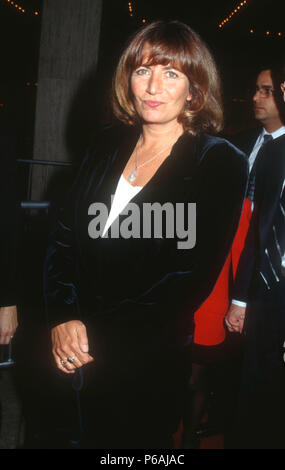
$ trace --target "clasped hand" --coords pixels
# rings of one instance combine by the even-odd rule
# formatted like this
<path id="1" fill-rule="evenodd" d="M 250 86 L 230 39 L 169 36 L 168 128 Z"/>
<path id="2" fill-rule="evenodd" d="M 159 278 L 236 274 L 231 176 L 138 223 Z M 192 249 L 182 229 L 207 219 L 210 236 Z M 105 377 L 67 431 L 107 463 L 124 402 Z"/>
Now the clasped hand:
<path id="1" fill-rule="evenodd" d="M 225 323 L 227 327 L 230 332 L 237 332 L 242 333 L 244 325 L 245 315 L 245 311 L 246 311 L 245 307 L 237 306 L 239 305 L 232 304 L 229 309 L 226 316 L 225 317 Z"/>
<path id="2" fill-rule="evenodd" d="M 84 365 L 94 361 L 93 357 L 89 355 L 89 346 L 86 328 L 81 321 L 74 320 L 59 325 L 53 328 L 51 332 L 52 344 L 52 352 L 58 368 L 63 372 L 67 374 L 71 374 Z"/>

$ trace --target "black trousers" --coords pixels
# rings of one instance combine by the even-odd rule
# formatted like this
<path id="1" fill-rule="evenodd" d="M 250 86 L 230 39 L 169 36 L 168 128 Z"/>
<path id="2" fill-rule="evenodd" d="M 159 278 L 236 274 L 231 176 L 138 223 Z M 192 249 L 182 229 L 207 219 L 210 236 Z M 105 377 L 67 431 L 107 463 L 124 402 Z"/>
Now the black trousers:
<path id="1" fill-rule="evenodd" d="M 237 448 L 258 449 L 285 449 L 285 435 L 284 431 L 285 415 L 285 364 L 284 360 L 285 324 L 285 278 L 277 284 L 269 291 L 261 282 L 257 287 L 256 294 L 248 309 L 247 318 L 245 344 L 245 352 L 238 409 L 236 419 L 236 444 Z"/>
<path id="2" fill-rule="evenodd" d="M 167 352 L 162 358 L 161 354 L 144 358 L 143 366 L 140 358 L 136 361 L 130 360 L 127 367 L 122 367 L 116 362 L 100 364 L 90 364 L 83 368 L 84 382 L 80 397 L 84 433 L 83 448 L 100 449 L 169 449 L 173 448 L 172 436 L 178 428 L 181 419 L 187 383 L 188 363 L 186 356 L 186 350 Z"/>

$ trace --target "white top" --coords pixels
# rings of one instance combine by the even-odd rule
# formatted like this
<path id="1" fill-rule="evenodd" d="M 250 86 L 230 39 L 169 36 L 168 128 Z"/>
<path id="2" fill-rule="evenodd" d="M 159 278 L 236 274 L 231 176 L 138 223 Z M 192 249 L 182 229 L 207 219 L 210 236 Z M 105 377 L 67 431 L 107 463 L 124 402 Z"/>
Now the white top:
<path id="1" fill-rule="evenodd" d="M 118 216 L 125 208 L 132 199 L 141 191 L 142 187 L 138 186 L 133 186 L 121 175 L 120 179 L 117 186 L 115 194 L 113 198 L 110 212 L 103 232 L 102 237 L 104 237 L 110 227 L 115 220 Z"/>

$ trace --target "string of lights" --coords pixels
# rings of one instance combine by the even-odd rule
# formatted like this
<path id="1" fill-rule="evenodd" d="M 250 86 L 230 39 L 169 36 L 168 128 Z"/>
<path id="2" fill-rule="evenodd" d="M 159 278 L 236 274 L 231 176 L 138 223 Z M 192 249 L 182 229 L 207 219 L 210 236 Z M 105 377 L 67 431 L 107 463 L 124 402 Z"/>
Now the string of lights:
<path id="1" fill-rule="evenodd" d="M 221 29 L 228 23 L 232 20 L 233 16 L 234 16 L 238 13 L 243 9 L 243 7 L 247 6 L 247 0 L 243 0 L 243 1 L 239 3 L 233 11 L 219 24 L 219 28 Z"/>
<path id="2" fill-rule="evenodd" d="M 270 38 L 280 38 L 285 37 L 285 36 L 284 32 L 278 31 L 268 31 L 270 30 L 262 31 L 257 31 L 253 26 L 249 31 L 250 35 L 255 35 L 264 36 Z M 219 28 L 222 29 L 225 25 L 229 23 L 236 14 L 240 13 L 245 6 L 248 6 L 248 0 L 243 0 L 243 1 L 239 3 L 233 11 L 219 24 Z"/>
<path id="3" fill-rule="evenodd" d="M 128 1 L 128 5 L 129 13 L 130 17 L 134 17 L 135 16 L 133 3 L 132 1 Z M 141 21 L 144 24 L 148 21 L 144 18 L 143 17 Z"/>
<path id="4" fill-rule="evenodd" d="M 15 1 L 13 0 L 4 0 L 9 6 L 17 10 L 19 14 L 31 14 L 35 16 L 39 16 L 39 13 L 41 13 L 37 10 L 32 11 L 28 11 L 21 5 Z"/>
<path id="5" fill-rule="evenodd" d="M 129 14 L 132 18 L 134 15 L 133 5 L 132 3 L 134 2 L 130 1 L 128 2 Z"/>
<path id="6" fill-rule="evenodd" d="M 18 10 L 18 12 L 23 14 L 26 13 L 26 10 L 21 6 L 17 3 L 12 0 L 6 0 L 6 4 L 7 3 L 12 7 Z"/>
<path id="7" fill-rule="evenodd" d="M 270 30 L 263 31 L 257 30 L 253 28 L 252 27 L 249 31 L 250 34 L 253 35 L 257 35 L 262 36 L 260 35 L 270 38 L 283 38 L 285 37 L 285 33 L 280 31 L 276 32 L 277 31 L 268 31 Z"/>

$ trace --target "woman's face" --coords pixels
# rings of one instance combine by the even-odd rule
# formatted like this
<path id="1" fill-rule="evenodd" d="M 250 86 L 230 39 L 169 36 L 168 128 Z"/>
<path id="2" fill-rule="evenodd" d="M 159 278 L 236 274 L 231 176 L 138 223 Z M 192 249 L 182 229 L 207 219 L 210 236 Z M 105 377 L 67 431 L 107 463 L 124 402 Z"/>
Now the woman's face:
<path id="1" fill-rule="evenodd" d="M 187 100 L 191 101 L 191 94 L 189 91 L 189 81 L 186 75 L 180 71 L 168 65 L 146 65 L 148 62 L 148 53 L 149 47 L 145 47 L 144 59 L 141 66 L 134 71 L 131 77 L 131 88 L 134 99 L 134 105 L 137 112 L 144 122 L 150 124 L 167 124 L 176 120 L 184 108 Z"/>

